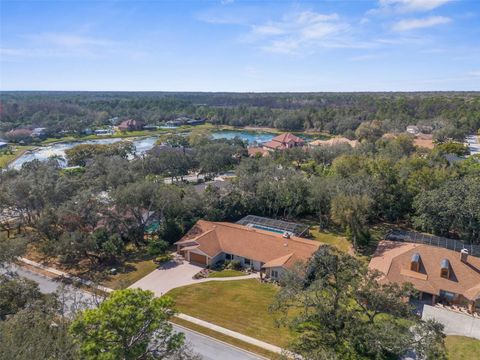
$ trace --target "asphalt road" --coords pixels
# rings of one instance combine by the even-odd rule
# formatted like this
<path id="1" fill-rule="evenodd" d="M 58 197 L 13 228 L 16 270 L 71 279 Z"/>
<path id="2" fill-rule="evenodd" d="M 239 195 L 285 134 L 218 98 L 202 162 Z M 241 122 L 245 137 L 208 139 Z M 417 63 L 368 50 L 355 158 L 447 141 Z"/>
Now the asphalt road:
<path id="1" fill-rule="evenodd" d="M 190 330 L 173 324 L 174 330 L 184 332 L 187 342 L 195 352 L 201 355 L 203 359 L 208 360 L 258 360 L 263 358 L 221 342 Z M 41 291 L 45 293 L 51 293 L 57 291 L 62 285 L 62 284 L 49 278 L 27 270 L 18 266 L 11 264 L 9 270 L 15 271 L 18 275 L 34 281 L 38 283 Z M 77 303 L 79 299 L 90 304 L 96 304 L 96 299 L 89 293 L 67 285 L 64 292 L 68 295 L 68 299 L 65 301 L 67 306 L 73 306 Z"/>

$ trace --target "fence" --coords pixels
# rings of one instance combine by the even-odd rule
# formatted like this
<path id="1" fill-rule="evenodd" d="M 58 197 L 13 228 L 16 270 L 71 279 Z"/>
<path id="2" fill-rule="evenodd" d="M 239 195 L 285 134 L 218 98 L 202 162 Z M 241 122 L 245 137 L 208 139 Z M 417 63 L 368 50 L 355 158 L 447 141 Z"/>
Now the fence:
<path id="1" fill-rule="evenodd" d="M 424 234 L 410 231 L 402 230 L 391 230 L 387 235 L 385 239 L 395 241 L 400 241 L 417 243 L 435 246 L 440 247 L 459 252 L 463 249 L 467 249 L 470 255 L 480 257 L 480 245 L 476 245 L 466 244 L 461 241 L 437 236 Z"/>

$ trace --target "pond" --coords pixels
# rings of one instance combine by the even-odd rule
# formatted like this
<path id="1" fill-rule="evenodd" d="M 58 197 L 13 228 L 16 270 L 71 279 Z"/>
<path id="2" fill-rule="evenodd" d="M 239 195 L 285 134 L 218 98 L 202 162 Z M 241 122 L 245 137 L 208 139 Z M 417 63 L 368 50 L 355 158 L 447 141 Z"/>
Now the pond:
<path id="1" fill-rule="evenodd" d="M 20 169 L 24 163 L 37 159 L 41 161 L 45 161 L 54 156 L 60 158 L 60 162 L 62 166 L 66 166 L 65 153 L 66 150 L 81 144 L 112 144 L 121 141 L 128 141 L 121 138 L 108 138 L 74 142 L 69 142 L 59 143 L 37 148 L 24 154 L 18 158 L 9 165 L 9 168 Z M 249 144 L 257 143 L 260 144 L 267 142 L 277 135 L 273 133 L 238 130 L 220 130 L 211 133 L 211 138 L 216 139 L 232 139 L 237 137 Z M 152 137 L 140 138 L 132 140 L 135 146 L 137 155 L 142 154 L 151 149 L 155 144 L 158 139 L 157 135 Z M 307 136 L 302 134 L 298 136 L 307 139 L 311 139 Z M 188 135 L 187 131 L 184 135 Z"/>
<path id="2" fill-rule="evenodd" d="M 60 162 L 62 166 L 66 166 L 65 151 L 81 144 L 112 144 L 124 140 L 120 138 L 111 138 L 107 139 L 100 139 L 77 142 L 71 142 L 59 143 L 35 149 L 24 154 L 9 164 L 9 168 L 20 169 L 24 163 L 35 160 L 45 161 L 52 157 L 59 157 L 61 161 Z M 158 137 L 149 137 L 147 138 L 137 139 L 133 140 L 136 150 L 136 154 L 141 154 L 147 151 L 153 147 Z"/>
<path id="3" fill-rule="evenodd" d="M 237 137 L 249 144 L 251 144 L 255 142 L 261 144 L 269 141 L 277 135 L 277 134 L 265 132 L 245 131 L 237 130 L 239 131 L 231 130 L 225 130 L 221 131 L 216 131 L 211 134 L 212 139 L 233 139 Z"/>

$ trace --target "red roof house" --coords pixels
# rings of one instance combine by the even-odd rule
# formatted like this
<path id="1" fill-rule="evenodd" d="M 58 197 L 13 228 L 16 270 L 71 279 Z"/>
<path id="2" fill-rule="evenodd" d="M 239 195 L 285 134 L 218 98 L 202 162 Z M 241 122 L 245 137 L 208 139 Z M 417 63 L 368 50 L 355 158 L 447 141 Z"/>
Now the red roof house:
<path id="1" fill-rule="evenodd" d="M 274 138 L 270 141 L 264 144 L 264 148 L 271 151 L 274 150 L 283 150 L 292 148 L 297 147 L 301 147 L 305 145 L 305 141 L 301 138 L 294 135 L 290 133 L 284 133 Z"/>

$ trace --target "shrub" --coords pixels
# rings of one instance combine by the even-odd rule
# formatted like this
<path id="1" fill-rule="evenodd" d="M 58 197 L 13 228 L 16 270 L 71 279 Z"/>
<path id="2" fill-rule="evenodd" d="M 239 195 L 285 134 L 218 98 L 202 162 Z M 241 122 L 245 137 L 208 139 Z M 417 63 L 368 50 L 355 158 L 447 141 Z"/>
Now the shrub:
<path id="1" fill-rule="evenodd" d="M 171 254 L 164 254 L 159 256 L 158 255 L 155 259 L 155 262 L 159 264 L 167 262 L 173 260 L 173 255 Z"/>
<path id="2" fill-rule="evenodd" d="M 169 244 L 165 241 L 163 240 L 157 239 L 149 242 L 148 247 L 148 253 L 153 256 L 161 255 L 165 253 L 165 252 L 168 248 Z"/>
<path id="3" fill-rule="evenodd" d="M 242 268 L 241 262 L 238 260 L 233 260 L 231 261 L 230 261 L 227 267 L 227 268 L 235 270 L 241 270 Z"/>

